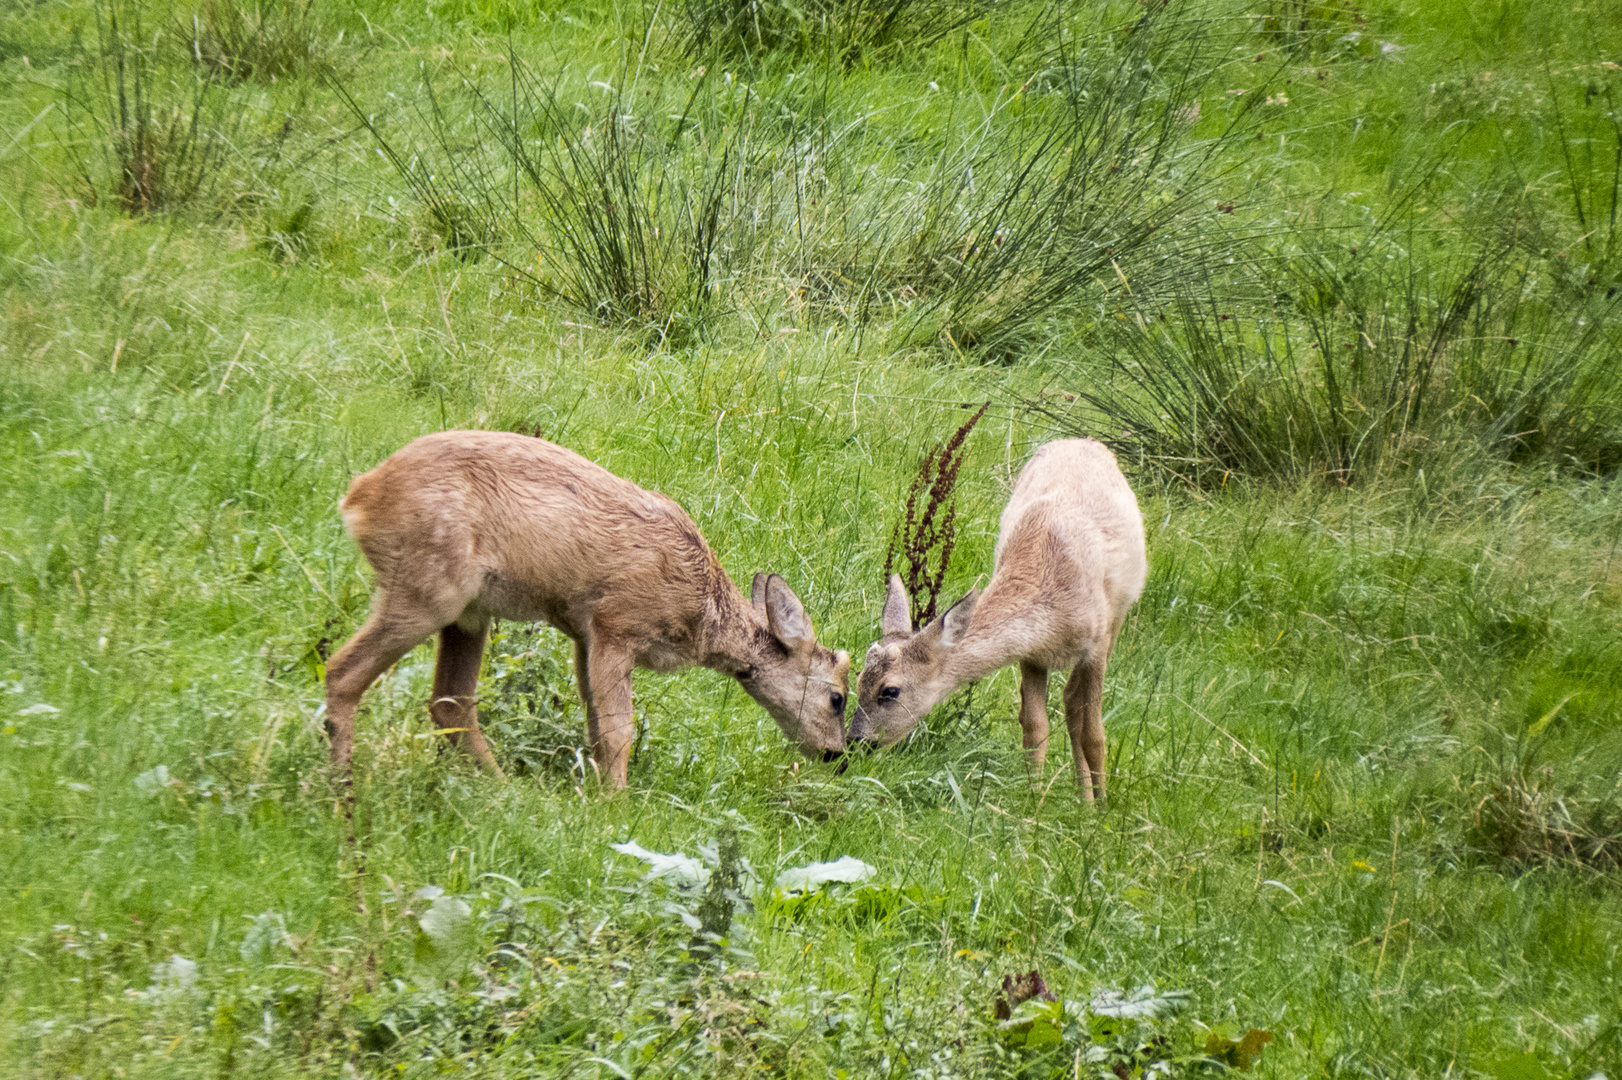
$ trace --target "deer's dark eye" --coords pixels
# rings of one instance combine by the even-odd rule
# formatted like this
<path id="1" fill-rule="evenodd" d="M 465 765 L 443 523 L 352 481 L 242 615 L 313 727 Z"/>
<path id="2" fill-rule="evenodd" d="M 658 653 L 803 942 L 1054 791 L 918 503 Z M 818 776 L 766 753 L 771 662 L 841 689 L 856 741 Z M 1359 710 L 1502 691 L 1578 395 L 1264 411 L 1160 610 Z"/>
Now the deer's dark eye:
<path id="1" fill-rule="evenodd" d="M 883 687 L 878 695 L 881 700 L 894 700 L 900 697 L 901 691 L 900 687 L 894 686 Z"/>
<path id="2" fill-rule="evenodd" d="M 843 694 L 835 693 L 831 695 L 830 705 L 835 713 L 842 713 L 845 705 L 845 698 Z"/>
<path id="3" fill-rule="evenodd" d="M 738 681 L 743 682 L 751 680 L 755 677 L 755 669 L 751 667 L 737 673 L 735 677 Z"/>

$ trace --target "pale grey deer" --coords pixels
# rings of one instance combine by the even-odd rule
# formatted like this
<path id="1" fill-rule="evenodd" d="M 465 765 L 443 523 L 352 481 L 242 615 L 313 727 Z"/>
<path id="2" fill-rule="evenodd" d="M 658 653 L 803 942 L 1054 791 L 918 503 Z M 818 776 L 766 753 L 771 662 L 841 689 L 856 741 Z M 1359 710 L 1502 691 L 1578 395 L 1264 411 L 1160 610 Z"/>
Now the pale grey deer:
<path id="1" fill-rule="evenodd" d="M 857 684 L 858 702 L 848 738 L 853 744 L 888 745 L 902 739 L 938 703 L 958 687 L 1016 662 L 1021 669 L 1020 720 L 1029 763 L 1039 775 L 1044 765 L 1049 735 L 1046 703 L 1048 672 L 1057 669 L 1071 672 L 1062 697 L 1078 783 L 1089 801 L 1106 797 L 1105 740 L 1102 713 L 1102 692 L 1106 663 L 1130 609 L 1143 591 L 1147 573 L 1145 535 L 1137 501 L 1109 449 L 1092 439 L 1070 439 L 1044 444 L 1023 468 L 1001 519 L 993 574 L 983 593 L 973 589 L 937 619 L 915 632 L 910 624 L 908 595 L 899 575 L 892 576 L 881 620 L 882 639 L 870 647 Z"/>

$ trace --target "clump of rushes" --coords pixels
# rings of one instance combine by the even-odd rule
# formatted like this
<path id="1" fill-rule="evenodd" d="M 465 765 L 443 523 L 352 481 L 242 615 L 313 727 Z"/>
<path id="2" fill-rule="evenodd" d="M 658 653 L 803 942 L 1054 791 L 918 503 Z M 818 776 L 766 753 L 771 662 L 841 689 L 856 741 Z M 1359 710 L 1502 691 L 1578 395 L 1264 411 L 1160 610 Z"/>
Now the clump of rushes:
<path id="1" fill-rule="evenodd" d="M 946 576 L 955 541 L 955 489 L 966 439 L 990 406 L 988 400 L 962 425 L 944 445 L 938 443 L 925 452 L 909 489 L 904 514 L 892 531 L 882 577 L 887 581 L 899 562 L 905 566 L 900 572 L 910 597 L 912 626 L 917 630 L 937 615 L 937 601 Z M 927 496 L 920 511 L 920 496 Z"/>
<path id="2" fill-rule="evenodd" d="M 1622 867 L 1622 806 L 1613 795 L 1592 798 L 1580 792 L 1558 790 L 1551 767 L 1536 767 L 1512 757 L 1500 763 L 1498 771 L 1465 788 L 1471 801 L 1466 836 L 1469 848 L 1511 873 L 1538 867 L 1582 868 L 1603 873 Z M 1553 717 L 1552 713 L 1540 722 L 1544 725 Z"/>
<path id="3" fill-rule="evenodd" d="M 731 262 L 749 251 L 748 237 L 734 225 L 740 207 L 754 204 L 748 178 L 749 107 L 727 126 L 709 127 L 691 114 L 693 103 L 709 84 L 699 84 L 685 113 L 670 121 L 623 89 L 596 110 L 571 107 L 559 98 L 559 89 L 511 53 L 505 82 L 485 84 L 460 71 L 449 91 L 425 74 L 418 114 L 429 144 L 393 143 L 365 106 L 334 80 L 333 88 L 411 189 L 445 248 L 464 258 L 486 253 L 502 266 L 508 287 L 555 297 L 593 316 L 601 324 L 644 328 L 659 343 L 690 339 L 725 290 Z M 622 71 L 611 77 L 633 83 L 635 73 Z"/>
<path id="4" fill-rule="evenodd" d="M 1225 150 L 1247 136 L 1263 114 L 1248 104 L 1217 104 L 1202 124 L 1200 105 L 1225 61 L 1221 37 L 1190 2 L 1145 9 L 1125 31 L 1108 15 L 1071 16 L 1059 6 L 1010 11 L 1005 21 L 1017 39 L 1009 63 L 1022 73 L 1018 92 L 985 99 L 985 117 L 925 150 L 909 135 L 887 143 L 884 171 L 834 169 L 828 182 L 796 185 L 792 223 L 808 299 L 885 330 L 889 344 L 899 350 L 930 348 L 988 363 L 1013 364 L 1042 351 L 1063 326 L 1092 325 L 1099 304 L 1164 295 L 1192 272 L 1226 267 L 1232 247 L 1213 197 L 1219 184 L 1243 183 Z M 807 137 L 823 159 L 838 162 L 845 149 L 810 131 Z M 864 124 L 865 141 L 884 129 Z"/>
<path id="5" fill-rule="evenodd" d="M 1033 401 L 1032 406 L 1076 433 L 1096 430 L 1125 458 L 1192 486 L 1219 486 L 1232 475 L 1277 480 L 1320 478 L 1339 484 L 1361 484 L 1378 475 L 1425 467 L 1470 447 L 1517 463 L 1539 459 L 1580 472 L 1605 475 L 1622 462 L 1622 402 L 1610 373 L 1622 296 L 1564 291 L 1526 251 L 1522 237 L 1491 236 L 1458 255 L 1418 258 L 1385 235 L 1343 253 L 1299 256 L 1286 286 L 1288 303 L 1248 303 L 1222 280 L 1192 273 L 1160 310 L 1145 304 L 1112 335 L 1113 353 L 1107 372 L 1059 361 L 1076 381 L 1080 409 Z"/>
<path id="6" fill-rule="evenodd" d="M 259 0 L 248 5 L 222 0 L 204 0 L 185 28 L 188 49 L 195 64 L 206 73 L 231 81 L 250 80 L 269 85 L 319 66 L 325 60 L 324 27 L 319 14 L 314 11 L 314 0 Z"/>
<path id="7" fill-rule="evenodd" d="M 436 169 L 429 154 L 412 145 L 397 147 L 384 133 L 373 114 L 356 99 L 339 79 L 328 75 L 327 84 L 377 143 L 378 149 L 408 187 L 426 219 L 426 248 L 445 250 L 467 262 L 491 248 L 501 235 L 501 213 L 509 208 L 491 193 L 494 186 L 470 159 L 448 154 L 442 168 Z M 451 122 L 430 79 L 424 78 L 426 104 L 421 115 L 442 148 L 450 141 L 448 126 Z M 468 167 L 476 168 L 470 180 L 465 175 Z"/>
<path id="8" fill-rule="evenodd" d="M 196 74 L 173 101 L 158 101 L 155 96 L 165 84 L 153 46 L 143 46 L 142 5 L 113 3 L 96 9 L 97 51 L 78 67 L 64 94 L 62 108 L 69 130 L 66 142 L 97 147 L 103 160 L 99 169 L 90 157 L 79 158 L 75 171 L 87 197 L 92 203 L 108 191 L 127 214 L 140 215 L 175 209 L 201 199 L 213 188 L 228 160 L 241 117 L 233 116 L 217 79 L 204 71 Z"/>
<path id="9" fill-rule="evenodd" d="M 1359 5 L 1346 0 L 1268 0 L 1265 11 L 1256 14 L 1256 28 L 1260 37 L 1285 51 L 1299 62 L 1327 63 L 1340 59 L 1369 59 L 1378 55 L 1379 43 L 1367 34 L 1358 31 L 1366 26 L 1366 20 Z"/>
<path id="10" fill-rule="evenodd" d="M 687 0 L 683 7 L 684 26 L 678 31 L 690 56 L 713 54 L 730 57 L 758 56 L 775 52 L 802 53 L 826 47 L 850 65 L 864 50 L 896 45 L 916 49 L 924 48 L 998 7 L 1007 6 L 1008 0 Z"/>

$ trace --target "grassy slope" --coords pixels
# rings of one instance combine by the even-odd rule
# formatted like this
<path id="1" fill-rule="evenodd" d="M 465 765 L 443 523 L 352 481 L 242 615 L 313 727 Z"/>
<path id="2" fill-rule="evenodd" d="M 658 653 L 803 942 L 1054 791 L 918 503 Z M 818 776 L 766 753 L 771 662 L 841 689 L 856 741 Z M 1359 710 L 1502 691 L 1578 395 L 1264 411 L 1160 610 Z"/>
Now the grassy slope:
<path id="1" fill-rule="evenodd" d="M 1154 574 L 1113 664 L 1106 704 L 1117 780 L 1107 813 L 1083 811 L 1057 751 L 1040 786 L 1022 781 L 1007 672 L 960 699 L 906 750 L 861 762 L 843 775 L 795 761 L 766 717 L 711 674 L 637 677 L 648 732 L 625 800 L 580 799 L 569 771 L 495 783 L 436 753 L 422 710 L 431 649 L 418 650 L 371 692 L 358 755 L 371 877 L 347 878 L 323 777 L 318 688 L 304 660 L 320 639 L 340 639 L 364 614 L 367 586 L 331 506 L 350 476 L 416 433 L 457 425 L 533 428 L 683 502 L 736 576 L 780 569 L 806 599 L 823 640 L 860 652 L 873 633 L 883 548 L 918 447 L 960 423 L 959 403 L 1029 391 L 1041 373 L 895 361 L 836 331 L 724 336 L 707 348 L 649 353 L 560 309 L 516 307 L 479 267 L 423 255 L 359 140 L 340 143 L 257 217 L 172 225 L 74 205 L 53 182 L 61 151 L 38 129 L 5 155 L 0 518 L 0 723 L 4 1064 L 11 1075 L 338 1074 L 345 1066 L 610 1076 L 600 1057 L 652 1076 L 768 1062 L 793 1075 L 1001 1071 L 984 1021 L 1001 975 L 1038 965 L 1067 997 L 1148 983 L 1191 992 L 1189 1010 L 1164 1030 L 1186 1043 L 1202 1021 L 1272 1029 L 1263 1075 L 1457 1075 L 1530 1050 L 1556 1075 L 1622 1070 L 1615 877 L 1567 867 L 1507 873 L 1492 860 L 1494 796 L 1606 798 L 1621 770 L 1617 537 L 1622 510 L 1614 485 L 1493 469 L 1347 492 L 1252 490 L 1237 483 L 1206 496 L 1142 487 Z M 1541 47 L 1576 49 L 1554 26 L 1506 3 L 1499 19 L 1394 9 L 1370 15 L 1409 49 L 1402 64 L 1337 65 L 1331 99 L 1280 152 L 1287 191 L 1377 190 L 1392 163 L 1427 139 L 1421 93 L 1441 77 L 1480 87 L 1474 68 L 1495 53 L 1514 127 L 1536 131 Z M 670 1026 L 685 929 L 638 888 L 636 866 L 607 843 L 692 852 L 730 820 L 760 872 L 851 853 L 903 892 L 876 916 L 837 906 L 796 920 L 764 910 L 747 920 L 755 979 L 699 994 L 713 1041 Z M 1002 406 L 971 440 L 954 589 L 989 571 L 995 517 L 1013 470 L 1046 430 Z M 377 32 L 350 83 L 410 87 L 417 59 L 437 44 L 486 49 L 490 23 L 469 7 L 370 11 Z M 424 945 L 403 909 L 428 884 L 467 895 L 480 916 L 522 895 L 527 929 L 494 920 L 480 943 L 527 941 L 531 963 L 482 968 Z M 5 126 L 16 130 L 44 106 L 49 56 L 72 12 L 5 15 Z M 620 46 L 612 13 L 580 7 L 523 32 L 581 69 Z M 319 198 L 314 257 L 280 263 L 257 242 L 304 185 Z M 252 918 L 277 911 L 294 942 L 255 948 Z M 875 96 L 923 79 L 906 69 L 851 76 Z M 338 108 L 312 90 L 311 123 L 344 124 Z M 177 953 L 198 963 L 195 985 L 162 968 Z M 1344 117 L 1371 116 L 1354 147 Z M 405 1034 L 385 1049 L 378 1016 Z M 1483 140 L 1475 162 L 1514 143 Z M 1551 170 L 1531 147 L 1529 176 Z"/>

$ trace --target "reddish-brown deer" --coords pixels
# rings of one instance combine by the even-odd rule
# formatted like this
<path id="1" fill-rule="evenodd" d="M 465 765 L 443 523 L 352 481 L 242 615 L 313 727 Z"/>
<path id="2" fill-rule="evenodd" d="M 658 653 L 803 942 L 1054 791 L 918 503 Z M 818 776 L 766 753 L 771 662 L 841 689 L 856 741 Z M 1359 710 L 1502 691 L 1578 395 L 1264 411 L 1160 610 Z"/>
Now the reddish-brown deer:
<path id="1" fill-rule="evenodd" d="M 335 776 L 349 776 L 355 712 L 363 691 L 405 653 L 436 632 L 440 636 L 429 716 L 452 741 L 490 771 L 500 772 L 476 720 L 476 686 L 487 629 L 494 618 L 547 622 L 574 640 L 577 682 L 587 710 L 589 739 L 602 786 L 624 789 L 634 732 L 631 672 L 637 666 L 665 672 L 699 664 L 736 679 L 808 756 L 841 754 L 849 656 L 820 646 L 800 601 L 778 575 L 755 575 L 752 603 L 743 598 L 688 515 L 673 500 L 630 483 L 564 447 L 536 438 L 502 432 L 454 431 L 420 437 L 353 482 L 340 505 L 346 527 L 377 574 L 371 617 L 332 659 L 327 669 L 326 721 Z"/>
<path id="2" fill-rule="evenodd" d="M 1142 592 L 1148 570 L 1140 507 L 1108 448 L 1092 439 L 1054 441 L 1041 447 L 1022 471 L 1001 520 L 993 574 L 983 593 L 974 589 L 926 627 L 914 632 L 910 624 L 908 598 L 899 575 L 892 576 L 881 620 L 882 639 L 871 646 L 857 684 L 858 704 L 849 734 L 852 742 L 887 745 L 904 737 L 939 702 L 959 686 L 1017 662 L 1021 671 L 1020 719 L 1029 762 L 1039 774 L 1044 766 L 1049 733 L 1046 704 L 1048 672 L 1070 669 L 1063 697 L 1078 783 L 1089 801 L 1106 796 L 1102 691 L 1106 662 L 1130 609 Z"/>

